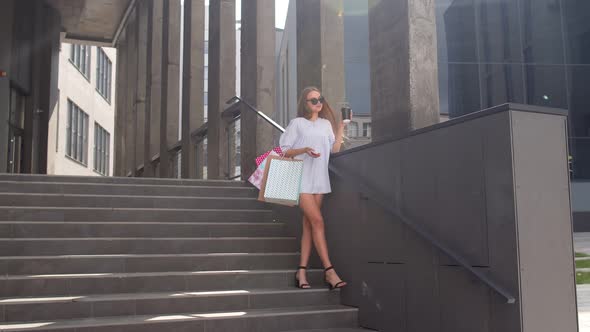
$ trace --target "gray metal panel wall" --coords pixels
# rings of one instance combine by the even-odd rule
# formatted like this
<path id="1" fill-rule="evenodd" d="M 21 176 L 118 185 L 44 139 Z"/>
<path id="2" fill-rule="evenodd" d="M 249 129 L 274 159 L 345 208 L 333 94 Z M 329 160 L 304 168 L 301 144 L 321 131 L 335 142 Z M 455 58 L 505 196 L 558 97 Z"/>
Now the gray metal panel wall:
<path id="1" fill-rule="evenodd" d="M 577 327 L 577 311 L 575 303 L 574 269 L 571 255 L 573 246 L 567 164 L 566 133 L 566 119 L 559 116 L 513 112 L 512 117 L 516 205 L 518 224 L 518 236 L 520 263 L 520 278 L 523 326 L 524 332 L 543 331 L 575 331 Z"/>
<path id="2" fill-rule="evenodd" d="M 351 284 L 342 291 L 342 303 L 360 307 L 360 319 L 363 326 L 386 331 L 576 331 L 572 240 L 568 190 L 565 116 L 510 104 L 513 109 L 506 107 L 490 110 L 429 128 L 399 139 L 374 144 L 335 156 L 331 163 L 340 170 L 349 174 L 350 178 L 331 177 L 333 193 L 327 196 L 323 209 L 331 258 L 341 276 Z M 462 256 L 474 267 L 490 276 L 517 298 L 516 304 L 507 304 L 505 300 L 416 233 L 360 194 L 350 180 L 361 180 L 374 190 L 383 194 L 392 204 L 447 247 Z M 276 209 L 277 218 L 290 221 L 294 235 L 300 232 L 300 218 L 296 209 Z"/>

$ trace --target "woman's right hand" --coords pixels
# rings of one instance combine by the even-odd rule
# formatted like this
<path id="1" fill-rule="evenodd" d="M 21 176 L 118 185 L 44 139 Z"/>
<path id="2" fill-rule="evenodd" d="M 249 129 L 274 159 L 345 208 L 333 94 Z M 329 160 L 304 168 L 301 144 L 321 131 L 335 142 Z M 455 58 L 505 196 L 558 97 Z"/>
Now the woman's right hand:
<path id="1" fill-rule="evenodd" d="M 315 151 L 313 148 L 307 147 L 305 148 L 304 149 L 305 153 L 312 157 L 312 158 L 316 158 L 320 157 L 320 154 L 316 152 Z"/>

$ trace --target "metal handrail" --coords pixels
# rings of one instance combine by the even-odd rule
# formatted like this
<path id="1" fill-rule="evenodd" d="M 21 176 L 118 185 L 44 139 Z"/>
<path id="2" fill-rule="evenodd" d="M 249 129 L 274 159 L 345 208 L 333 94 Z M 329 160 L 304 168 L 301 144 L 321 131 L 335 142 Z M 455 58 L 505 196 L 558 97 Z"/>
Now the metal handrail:
<path id="1" fill-rule="evenodd" d="M 254 107 L 244 100 L 237 96 L 235 96 L 231 98 L 225 103 L 231 106 L 223 112 L 225 113 L 227 112 L 230 113 L 227 111 L 233 111 L 233 105 L 237 106 L 241 103 L 245 105 L 250 110 L 254 112 L 260 117 L 270 124 L 276 129 L 283 133 L 285 132 L 285 129 L 265 114 L 264 113 L 259 111 Z"/>
<path id="2" fill-rule="evenodd" d="M 254 107 L 250 104 L 238 96 L 235 96 L 226 101 L 226 105 L 228 105 L 222 113 L 222 118 L 226 119 L 228 123 L 232 123 L 236 121 L 241 118 L 242 112 L 241 105 L 245 105 L 247 109 L 253 112 L 264 120 L 268 123 L 273 127 L 283 133 L 285 132 L 285 129 L 264 113 L 259 111 Z M 231 177 L 227 176 L 229 180 L 232 180 L 241 177 L 242 174 Z M 230 164 L 229 159 L 230 159 L 228 150 L 228 165 Z"/>
<path id="3" fill-rule="evenodd" d="M 398 219 L 413 230 L 419 235 L 452 259 L 477 278 L 504 298 L 508 304 L 513 304 L 517 301 L 510 292 L 488 276 L 474 268 L 469 264 L 467 260 L 443 244 L 435 238 L 430 233 L 410 219 L 402 214 L 398 209 L 394 208 L 388 200 L 384 199 L 385 195 L 370 187 L 363 181 L 354 181 L 354 179 L 362 179 L 359 175 L 348 171 L 344 171 L 330 164 L 329 169 L 337 176 L 343 178 L 345 182 L 353 182 L 353 185 L 357 187 L 357 190 L 367 198 L 373 201 L 386 211 Z"/>

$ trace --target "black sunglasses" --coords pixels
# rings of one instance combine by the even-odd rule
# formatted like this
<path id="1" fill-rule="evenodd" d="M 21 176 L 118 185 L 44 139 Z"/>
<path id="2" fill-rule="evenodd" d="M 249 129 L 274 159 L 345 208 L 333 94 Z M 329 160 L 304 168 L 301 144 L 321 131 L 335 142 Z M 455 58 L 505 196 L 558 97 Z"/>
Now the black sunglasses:
<path id="1" fill-rule="evenodd" d="M 322 105 L 325 101 L 324 97 L 322 96 L 318 97 L 320 98 L 316 98 L 308 99 L 307 101 L 312 103 L 312 105 L 317 105 L 318 103 L 322 103 Z"/>

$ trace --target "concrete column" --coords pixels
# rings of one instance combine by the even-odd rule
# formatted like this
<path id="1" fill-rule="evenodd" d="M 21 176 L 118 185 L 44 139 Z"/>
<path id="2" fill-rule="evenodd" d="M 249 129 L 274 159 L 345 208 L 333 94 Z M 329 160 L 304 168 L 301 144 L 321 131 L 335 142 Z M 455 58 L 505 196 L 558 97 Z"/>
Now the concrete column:
<path id="1" fill-rule="evenodd" d="M 160 124 L 162 104 L 161 102 L 162 96 L 162 44 L 163 22 L 163 0 L 153 0 L 152 27 L 151 77 L 150 92 L 150 124 L 149 156 L 150 162 L 160 151 Z M 156 170 L 151 161 L 146 176 L 157 176 Z"/>
<path id="2" fill-rule="evenodd" d="M 147 24 L 145 34 L 146 32 L 146 45 L 145 54 L 146 58 L 145 67 L 145 97 L 144 118 L 143 157 L 143 177 L 154 177 L 154 170 L 151 161 L 151 119 L 152 97 L 152 70 L 153 48 L 153 39 L 154 23 L 153 19 L 154 15 L 154 0 L 151 0 L 144 3 L 146 7 L 146 16 Z"/>
<path id="3" fill-rule="evenodd" d="M 322 76 L 321 91 L 338 116 L 341 103 L 346 102 L 346 95 L 344 61 L 344 40 L 343 9 L 343 0 L 321 0 L 322 7 L 320 12 L 321 14 L 321 41 L 322 63 L 321 72 Z"/>
<path id="4" fill-rule="evenodd" d="M 54 111 L 57 111 L 57 106 L 59 99 L 59 89 L 58 91 L 59 74 L 60 38 L 61 22 L 59 13 L 47 5 L 43 5 L 45 32 L 45 36 L 42 41 L 43 47 L 41 66 L 43 71 L 39 89 L 40 89 L 40 99 L 39 128 L 38 139 L 35 144 L 37 160 L 35 173 L 43 174 L 47 173 L 49 130 L 49 121 Z M 92 149 L 88 147 L 89 154 Z"/>
<path id="5" fill-rule="evenodd" d="M 33 2 L 30 7 L 34 24 L 33 37 L 30 43 L 31 61 L 31 97 L 27 102 L 25 117 L 24 167 L 25 173 L 46 173 L 47 163 L 47 145 L 49 114 L 54 108 L 57 101 L 59 34 L 58 28 L 60 24 L 58 14 L 43 2 Z"/>
<path id="6" fill-rule="evenodd" d="M 140 164 L 144 165 L 145 157 L 145 145 L 147 144 L 145 140 L 145 125 L 147 73 L 146 69 L 147 65 L 148 29 L 148 8 L 150 4 L 147 2 L 140 2 L 136 8 L 137 16 L 137 25 L 136 34 L 137 48 L 136 70 L 137 72 L 135 108 L 136 119 L 135 140 L 135 169 L 139 168 Z"/>
<path id="7" fill-rule="evenodd" d="M 342 0 L 304 0 L 296 2 L 297 32 L 297 79 L 298 95 L 305 87 L 312 86 L 318 87 L 334 110 L 338 112 L 340 103 L 345 101 L 344 49 L 343 8 Z"/>
<path id="8" fill-rule="evenodd" d="M 427 0 L 375 1 L 371 0 L 369 14 L 372 117 L 372 135 L 374 141 L 405 133 L 415 129 L 431 125 L 439 121 L 439 111 L 435 9 L 435 2 Z"/>
<path id="9" fill-rule="evenodd" d="M 181 5 L 180 0 L 168 0 L 164 2 L 163 9 L 162 58 L 162 89 L 160 127 L 160 153 L 159 176 L 162 178 L 170 177 L 172 173 L 168 151 L 172 146 L 178 142 L 179 120 L 179 102 L 180 48 L 180 17 Z"/>
<path id="10" fill-rule="evenodd" d="M 257 109 L 271 117 L 275 110 L 275 74 L 276 70 L 275 0 L 253 0 L 242 2 L 241 61 L 241 90 L 242 98 Z M 241 171 L 242 179 L 246 179 L 255 171 L 255 157 L 272 148 L 274 132 L 276 129 L 248 109 L 243 109 L 241 120 Z"/>
<path id="11" fill-rule="evenodd" d="M 204 109 L 203 105 L 204 87 L 204 23 L 205 19 L 204 12 L 205 5 L 203 0 L 185 0 L 184 5 L 183 54 L 182 107 L 182 153 L 181 178 L 197 178 L 199 174 L 197 168 L 197 148 L 190 136 L 191 132 L 201 126 L 204 120 Z"/>
<path id="12" fill-rule="evenodd" d="M 126 125 L 126 135 L 125 176 L 135 176 L 136 170 L 136 129 L 137 117 L 136 100 L 138 87 L 137 86 L 138 68 L 136 64 L 138 59 L 137 40 L 138 18 L 137 7 L 130 16 L 126 29 L 128 46 L 127 53 L 127 66 L 125 70 L 128 76 L 127 85 L 123 90 L 127 92 L 126 108 L 127 108 L 125 121 Z"/>
<path id="13" fill-rule="evenodd" d="M 31 55 L 31 86 L 30 98 L 27 98 L 25 109 L 24 139 L 23 146 L 23 169 L 24 173 L 35 173 L 36 163 L 37 163 L 35 142 L 36 143 L 38 139 L 39 122 L 37 110 L 40 110 L 42 72 L 43 46 L 43 39 L 45 35 L 45 28 L 43 22 L 43 12 L 41 3 L 30 3 L 31 16 L 33 19 L 33 32 L 32 39 L 24 42 L 29 44 Z M 36 52 L 31 51 L 36 49 Z"/>
<path id="14" fill-rule="evenodd" d="M 115 176 L 126 176 L 125 172 L 126 138 L 126 100 L 127 94 L 124 92 L 127 86 L 127 76 L 126 72 L 127 68 L 127 45 L 126 34 L 122 33 L 117 46 L 117 54 L 116 87 L 117 91 L 116 96 L 115 121 L 114 136 L 115 143 L 114 170 L 113 172 Z"/>
<path id="15" fill-rule="evenodd" d="M 3 2 L 3 11 L 8 14 L 0 21 L 0 47 L 3 51 L 0 54 L 0 71 L 7 72 L 6 76 L 0 76 L 0 172 L 6 172 L 8 160 L 7 160 L 9 140 L 9 129 L 8 125 L 10 109 L 10 75 L 12 48 L 14 8 L 14 0 L 7 0 Z"/>
<path id="16" fill-rule="evenodd" d="M 210 2 L 209 29 L 209 58 L 208 103 L 208 134 L 207 138 L 208 160 L 208 179 L 215 179 L 223 178 L 227 162 L 227 135 L 225 131 L 226 126 L 221 116 L 226 101 L 235 95 L 235 72 L 236 68 L 235 53 L 236 42 L 235 35 L 235 0 L 219 0 Z"/>

